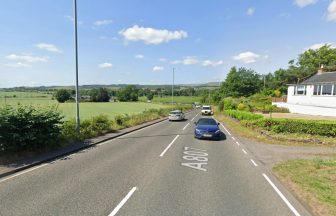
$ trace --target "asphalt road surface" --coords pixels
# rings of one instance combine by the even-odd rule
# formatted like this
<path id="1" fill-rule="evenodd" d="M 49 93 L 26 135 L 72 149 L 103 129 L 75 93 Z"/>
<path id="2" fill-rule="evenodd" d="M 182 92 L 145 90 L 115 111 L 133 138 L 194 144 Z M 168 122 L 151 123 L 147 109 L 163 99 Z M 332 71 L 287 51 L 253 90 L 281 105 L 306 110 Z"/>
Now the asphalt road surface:
<path id="1" fill-rule="evenodd" d="M 245 216 L 250 215 L 261 216 L 310 215 L 300 203 L 284 188 L 276 180 L 253 156 L 239 139 L 221 126 L 226 138 L 220 141 L 195 140 L 193 136 L 194 123 L 200 116 L 197 110 L 187 114 L 188 121 L 180 122 L 173 122 L 165 121 L 118 138 L 58 160 L 35 167 L 0 180 L 0 215 L 110 215 L 153 215 L 157 216 L 188 215 L 210 215 Z"/>

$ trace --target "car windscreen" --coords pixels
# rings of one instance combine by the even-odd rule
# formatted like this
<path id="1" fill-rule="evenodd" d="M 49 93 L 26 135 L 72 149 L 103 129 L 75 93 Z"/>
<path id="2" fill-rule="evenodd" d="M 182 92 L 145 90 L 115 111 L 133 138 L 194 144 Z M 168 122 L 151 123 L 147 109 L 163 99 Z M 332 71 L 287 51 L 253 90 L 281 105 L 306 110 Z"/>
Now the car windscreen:
<path id="1" fill-rule="evenodd" d="M 217 125 L 217 122 L 215 120 L 208 118 L 202 118 L 204 119 L 199 119 L 197 123 L 197 125 Z"/>
<path id="2" fill-rule="evenodd" d="M 204 107 L 201 109 L 206 110 L 210 110 L 210 107 Z"/>

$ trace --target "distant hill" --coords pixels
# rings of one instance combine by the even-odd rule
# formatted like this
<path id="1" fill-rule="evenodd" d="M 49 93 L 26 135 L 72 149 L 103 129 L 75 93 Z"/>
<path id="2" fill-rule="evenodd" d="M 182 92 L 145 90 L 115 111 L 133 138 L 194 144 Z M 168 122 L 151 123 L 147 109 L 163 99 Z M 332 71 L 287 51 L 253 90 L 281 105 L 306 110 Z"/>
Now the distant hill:
<path id="1" fill-rule="evenodd" d="M 168 84 L 162 85 L 150 85 L 130 84 L 113 84 L 107 85 L 94 84 L 90 85 L 80 85 L 79 88 L 82 89 L 90 89 L 104 87 L 102 88 L 117 89 L 124 87 L 128 85 L 134 85 L 139 88 L 157 89 L 158 88 L 171 88 L 171 85 L 166 85 Z M 40 86 L 36 87 L 20 86 L 21 87 L 4 88 L 0 88 L 0 91 L 50 91 L 60 89 L 73 89 L 76 87 L 74 86 Z M 196 88 L 211 88 L 218 87 L 220 86 L 220 82 L 208 82 L 210 83 L 198 84 L 177 84 L 176 83 L 175 88 L 191 88 L 189 87 Z"/>

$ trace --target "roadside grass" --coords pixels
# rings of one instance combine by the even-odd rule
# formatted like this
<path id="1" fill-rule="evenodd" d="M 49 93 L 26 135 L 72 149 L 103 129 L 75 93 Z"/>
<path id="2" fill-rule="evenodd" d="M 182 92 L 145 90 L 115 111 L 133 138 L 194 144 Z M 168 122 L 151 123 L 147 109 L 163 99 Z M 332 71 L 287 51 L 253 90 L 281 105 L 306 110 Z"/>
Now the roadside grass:
<path id="1" fill-rule="evenodd" d="M 290 146 L 319 146 L 332 147 L 336 147 L 336 139 L 331 137 L 318 136 L 314 135 L 302 134 L 278 134 L 270 132 L 267 132 L 267 135 L 262 133 L 243 126 L 237 121 L 218 112 L 220 111 L 215 111 L 215 117 L 220 121 L 225 123 L 232 130 L 239 135 L 243 137 L 264 143 L 271 144 L 278 144 Z"/>
<path id="2" fill-rule="evenodd" d="M 299 159 L 282 162 L 273 167 L 273 172 L 277 177 L 282 182 L 287 186 L 303 201 L 307 204 L 314 214 L 324 216 L 331 216 L 336 215 L 336 154 L 329 159 Z"/>
<path id="3" fill-rule="evenodd" d="M 193 102 L 197 102 L 199 103 L 201 98 L 196 96 L 174 96 L 174 102 L 177 103 L 188 104 L 192 104 Z M 172 101 L 172 97 L 168 96 L 159 97 L 155 96 L 152 101 L 154 103 L 171 103 Z M 146 102 L 147 101 L 147 97 L 140 97 L 139 100 L 140 101 Z"/>

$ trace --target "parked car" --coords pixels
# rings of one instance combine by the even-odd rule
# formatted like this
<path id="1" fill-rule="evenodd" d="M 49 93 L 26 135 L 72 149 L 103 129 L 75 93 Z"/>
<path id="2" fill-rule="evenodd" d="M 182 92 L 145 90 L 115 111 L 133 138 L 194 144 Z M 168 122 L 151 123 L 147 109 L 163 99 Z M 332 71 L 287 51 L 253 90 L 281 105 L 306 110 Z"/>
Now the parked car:
<path id="1" fill-rule="evenodd" d="M 203 114 L 201 115 L 213 115 L 212 107 L 209 105 L 203 105 L 201 113 Z"/>
<path id="2" fill-rule="evenodd" d="M 201 108 L 202 106 L 200 104 L 196 104 L 195 108 L 196 107 L 197 108 Z"/>
<path id="3" fill-rule="evenodd" d="M 175 111 L 171 111 L 168 118 L 170 122 L 171 121 L 181 121 L 185 119 L 185 114 L 180 110 L 173 110 Z"/>
<path id="4" fill-rule="evenodd" d="M 210 118 L 200 118 L 195 124 L 194 137 L 198 139 L 202 139 L 202 138 L 219 140 L 221 139 L 222 133 L 219 127 L 219 123 L 217 123 L 214 119 Z"/>

